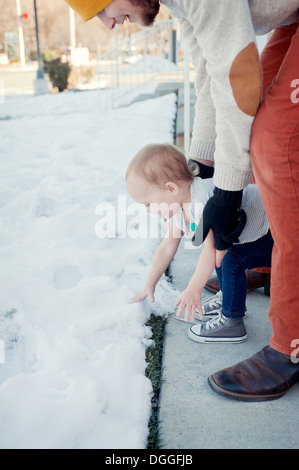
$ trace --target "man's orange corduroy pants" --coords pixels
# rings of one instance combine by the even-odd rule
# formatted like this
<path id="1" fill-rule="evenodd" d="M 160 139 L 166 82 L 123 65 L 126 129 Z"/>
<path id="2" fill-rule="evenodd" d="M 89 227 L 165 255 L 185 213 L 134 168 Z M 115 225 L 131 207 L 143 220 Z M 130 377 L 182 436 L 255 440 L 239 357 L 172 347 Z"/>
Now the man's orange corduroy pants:
<path id="1" fill-rule="evenodd" d="M 273 331 L 270 344 L 273 348 L 283 353 L 299 355 L 299 20 L 288 26 L 282 26 L 275 29 L 262 53 L 263 79 L 263 94 L 261 104 L 252 127 L 251 148 L 251 157 L 255 180 L 259 188 L 268 218 L 272 235 L 274 239 L 274 246 L 272 259 L 270 308 L 269 315 Z"/>

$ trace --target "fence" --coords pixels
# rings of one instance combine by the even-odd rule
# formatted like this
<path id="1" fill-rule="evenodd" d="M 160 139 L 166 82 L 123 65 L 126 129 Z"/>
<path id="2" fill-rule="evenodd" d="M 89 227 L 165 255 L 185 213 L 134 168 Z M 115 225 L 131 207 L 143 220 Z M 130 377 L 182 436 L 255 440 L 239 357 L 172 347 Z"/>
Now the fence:
<path id="1" fill-rule="evenodd" d="M 172 84 L 174 90 L 184 86 L 184 97 L 185 129 L 184 133 L 187 140 L 186 144 L 188 147 L 190 120 L 190 105 L 188 97 L 190 93 L 190 79 L 189 56 L 187 48 L 183 50 L 180 38 L 180 29 L 178 24 L 174 19 L 161 20 L 152 27 L 144 29 L 121 42 L 118 41 L 118 32 L 116 26 L 115 33 L 115 48 L 97 56 L 97 76 L 98 88 L 105 90 L 101 99 L 101 109 L 111 108 L 130 103 L 139 94 L 152 94 L 157 87 L 168 87 Z"/>

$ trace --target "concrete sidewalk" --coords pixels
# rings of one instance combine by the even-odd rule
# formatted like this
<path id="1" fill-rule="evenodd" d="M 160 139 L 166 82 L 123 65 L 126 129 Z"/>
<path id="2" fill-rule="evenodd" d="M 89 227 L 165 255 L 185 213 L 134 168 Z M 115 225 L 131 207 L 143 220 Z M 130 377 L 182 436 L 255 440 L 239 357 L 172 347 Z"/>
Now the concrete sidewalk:
<path id="1" fill-rule="evenodd" d="M 207 377 L 214 372 L 248 358 L 268 344 L 272 332 L 268 316 L 270 298 L 263 294 L 263 289 L 259 289 L 247 295 L 247 316 L 244 320 L 248 336 L 247 340 L 240 344 L 199 344 L 188 339 L 187 331 L 190 325 L 171 316 L 167 323 L 164 350 L 162 385 L 160 399 L 160 432 L 163 449 L 253 449 L 298 449 L 298 422 L 299 382 L 283 397 L 275 401 L 247 403 L 228 399 L 217 394 L 208 386 Z M 174 287 L 180 290 L 186 288 L 199 254 L 199 250 L 186 250 L 182 242 L 182 248 L 178 253 L 171 267 Z M 206 298 L 213 295 L 205 291 Z"/>
<path id="2" fill-rule="evenodd" d="M 160 424 L 161 448 L 168 449 L 299 449 L 298 432 L 299 416 L 298 412 L 299 394 L 299 383 L 293 386 L 289 392 L 281 398 L 273 401 L 248 403 L 228 399 L 217 394 L 208 386 L 207 377 L 216 371 L 235 364 L 248 358 L 268 344 L 272 333 L 268 315 L 270 298 L 264 295 L 263 289 L 257 289 L 247 295 L 247 316 L 244 320 L 248 336 L 246 342 L 239 344 L 199 344 L 189 340 L 187 332 L 190 325 L 171 316 L 167 321 L 163 363 L 162 382 L 160 398 Z M 170 269 L 174 287 L 179 290 L 185 289 L 194 271 L 200 251 L 193 249 L 186 249 L 183 241 Z M 179 92 L 178 111 L 183 113 L 182 96 Z M 204 299 L 214 295 L 206 290 Z M 179 128 L 177 134 L 181 133 Z"/>

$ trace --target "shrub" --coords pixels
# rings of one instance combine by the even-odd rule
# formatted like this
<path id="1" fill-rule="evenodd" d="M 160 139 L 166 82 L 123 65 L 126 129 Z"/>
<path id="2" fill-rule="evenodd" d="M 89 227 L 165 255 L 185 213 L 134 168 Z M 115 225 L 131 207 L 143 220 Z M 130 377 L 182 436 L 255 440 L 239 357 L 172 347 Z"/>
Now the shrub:
<path id="1" fill-rule="evenodd" d="M 56 51 L 49 49 L 41 53 L 41 58 L 44 64 L 44 62 L 49 62 L 57 58 L 57 56 Z"/>
<path id="2" fill-rule="evenodd" d="M 52 60 L 44 60 L 43 62 L 45 71 L 48 75 L 51 82 L 53 86 L 58 88 L 59 92 L 61 92 L 67 88 L 68 84 L 68 80 L 71 70 L 71 68 L 68 63 L 62 63 L 60 57 Z"/>

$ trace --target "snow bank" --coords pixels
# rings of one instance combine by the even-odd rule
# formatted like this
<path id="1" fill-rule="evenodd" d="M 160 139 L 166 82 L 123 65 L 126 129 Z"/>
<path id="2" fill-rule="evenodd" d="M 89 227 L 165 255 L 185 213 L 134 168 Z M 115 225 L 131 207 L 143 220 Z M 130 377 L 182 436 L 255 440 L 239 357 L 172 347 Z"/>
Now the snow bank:
<path id="1" fill-rule="evenodd" d="M 104 202 L 117 207 L 118 195 L 126 195 L 124 175 L 128 163 L 140 147 L 150 142 L 172 141 L 175 98 L 174 94 L 112 110 L 100 111 L 100 90 L 35 97 L 31 96 L 8 98 L 0 107 L 1 186 L 0 193 L 0 254 L 1 258 L 0 343 L 4 345 L 5 355 L 0 366 L 0 448 L 107 448 L 145 448 L 148 433 L 147 424 L 150 413 L 151 382 L 145 377 L 145 350 L 150 341 L 151 331 L 144 325 L 153 307 L 148 302 L 129 305 L 129 301 L 143 286 L 159 239 L 99 238 L 94 231 L 99 217 L 95 209 Z M 166 315 L 172 311 L 176 296 L 167 282 L 163 279 L 158 286 L 155 314 Z M 139 213 L 141 223 L 147 215 Z"/>

